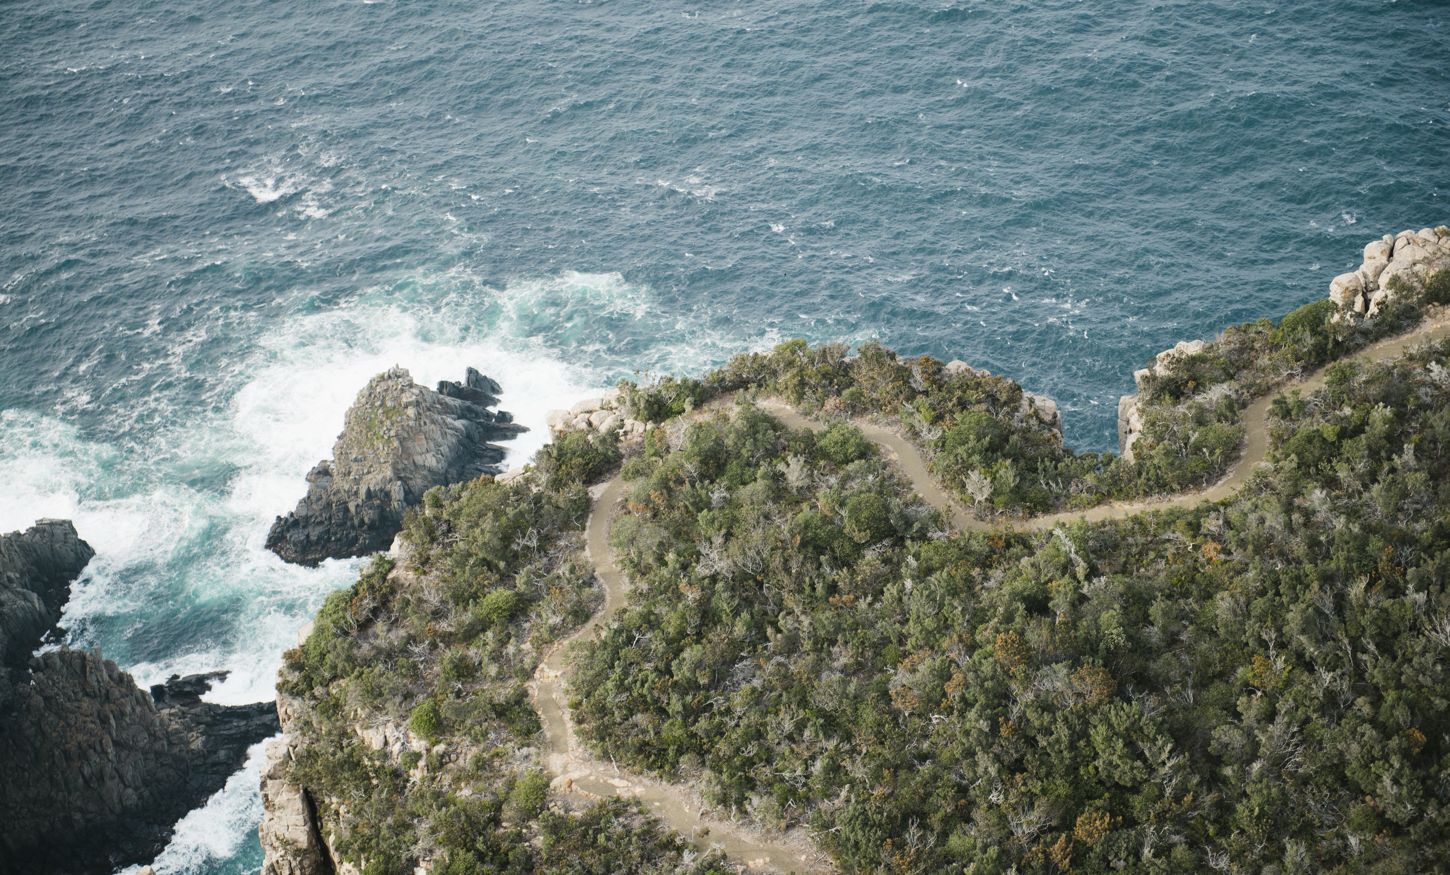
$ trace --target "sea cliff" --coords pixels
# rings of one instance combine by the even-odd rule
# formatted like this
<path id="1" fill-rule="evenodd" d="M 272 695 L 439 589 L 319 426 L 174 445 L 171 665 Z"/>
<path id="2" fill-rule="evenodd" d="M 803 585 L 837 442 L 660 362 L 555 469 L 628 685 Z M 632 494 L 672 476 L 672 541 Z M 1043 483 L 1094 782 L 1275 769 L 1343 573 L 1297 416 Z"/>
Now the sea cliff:
<path id="1" fill-rule="evenodd" d="M 554 438 L 532 466 L 428 493 L 406 521 L 393 549 L 326 605 L 282 672 L 284 739 L 272 747 L 264 783 L 266 872 L 705 871 L 771 867 L 771 853 L 806 832 L 800 867 L 864 871 L 1185 871 L 1204 868 L 1427 871 L 1448 860 L 1439 760 L 1450 741 L 1443 653 L 1450 602 L 1444 556 L 1450 462 L 1450 282 L 1443 229 L 1394 237 L 1389 255 L 1415 253 L 1367 297 L 1336 296 L 1169 351 L 1138 375 L 1131 455 L 1077 453 L 1063 446 L 1055 406 L 997 374 L 886 350 L 788 343 L 697 377 L 631 385 L 551 418 Z M 731 824 L 729 835 L 664 830 L 646 781 Z M 539 691 L 557 670 L 568 692 L 562 704 Z M 560 753 L 577 751 L 598 765 L 580 772 Z M 554 646 L 585 631 L 554 667 Z M 717 842 L 729 856 L 698 856 Z"/>
<path id="2" fill-rule="evenodd" d="M 69 521 L 43 520 L 30 530 L 0 536 L 0 641 L 5 658 L 0 668 L 0 775 L 7 776 L 0 783 L 0 873 L 109 873 L 121 866 L 150 861 L 168 842 L 175 822 L 217 790 L 240 767 L 249 747 L 278 730 L 277 716 L 270 702 L 232 708 L 204 702 L 200 698 L 221 674 L 175 677 L 147 692 L 101 654 L 60 648 L 31 657 L 43 640 L 60 638 L 56 625 L 73 583 L 94 554 Z"/>

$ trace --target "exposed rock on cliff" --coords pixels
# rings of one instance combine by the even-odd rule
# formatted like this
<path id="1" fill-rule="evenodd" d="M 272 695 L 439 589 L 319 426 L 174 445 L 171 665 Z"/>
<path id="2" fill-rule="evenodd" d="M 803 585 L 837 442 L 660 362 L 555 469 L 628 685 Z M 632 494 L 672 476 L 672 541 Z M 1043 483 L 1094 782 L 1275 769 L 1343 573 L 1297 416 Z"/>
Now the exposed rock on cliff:
<path id="1" fill-rule="evenodd" d="M 1450 227 L 1441 226 L 1433 229 L 1407 230 L 1372 241 L 1364 247 L 1362 265 L 1354 271 L 1336 276 L 1330 283 L 1329 296 L 1341 309 L 1373 318 L 1391 297 L 1397 285 L 1418 286 L 1440 269 L 1450 268 Z"/>
<path id="2" fill-rule="evenodd" d="M 0 535 L 0 665 L 23 670 L 42 638 L 53 630 L 69 597 L 71 583 L 94 555 L 94 551 L 80 539 L 71 521 L 44 519 L 26 531 Z"/>
<path id="3" fill-rule="evenodd" d="M 0 871 L 19 873 L 44 872 L 110 873 L 117 867 L 152 859 L 167 843 L 177 820 L 215 793 L 242 764 L 249 746 L 278 731 L 276 713 L 269 702 L 232 708 L 203 702 L 196 696 L 209 686 L 210 676 L 172 680 L 160 705 L 113 664 L 96 653 L 62 650 L 39 656 L 25 683 L 16 684 L 10 707 L 0 721 L 0 774 L 24 778 L 0 782 L 0 809 L 7 813 L 0 831 Z"/>
<path id="4" fill-rule="evenodd" d="M 1120 397 L 1118 408 L 1118 432 L 1120 444 L 1120 454 L 1130 462 L 1133 458 L 1132 447 L 1141 433 L 1142 417 L 1138 402 L 1144 380 L 1151 376 L 1160 375 L 1178 359 L 1200 353 L 1208 346 L 1204 340 L 1181 341 L 1171 348 L 1157 353 L 1151 367 L 1134 371 L 1135 382 L 1140 392 Z"/>
<path id="5" fill-rule="evenodd" d="M 498 403 L 499 384 L 469 367 L 464 382 L 441 381 L 436 392 L 415 384 L 406 370 L 395 367 L 371 379 L 348 412 L 331 460 L 320 462 L 307 476 L 309 490 L 293 512 L 276 520 L 265 544 L 286 561 L 312 566 L 325 559 L 359 556 L 387 548 L 401 526 L 404 510 L 419 501 L 427 489 L 497 472 L 505 450 L 490 442 L 509 439 L 527 429 L 513 422 L 509 413 L 489 409 Z"/>
<path id="6" fill-rule="evenodd" d="M 646 428 L 645 423 L 629 417 L 620 403 L 620 390 L 611 388 L 598 398 L 582 400 L 568 410 L 551 411 L 546 418 L 552 432 L 557 433 L 573 430 L 592 430 L 604 433 L 618 429 L 625 440 L 644 435 Z"/>
<path id="7" fill-rule="evenodd" d="M 146 693 L 112 663 L 97 654 L 64 649 L 29 658 L 58 619 L 72 582 L 94 554 L 68 521 L 45 520 L 26 532 L 0 537 L 0 633 L 6 636 L 0 674 L 0 822 L 0 873 L 108 873 L 120 866 L 149 860 L 164 847 L 177 820 L 220 788 L 241 765 L 250 746 L 277 731 L 277 716 L 270 702 L 230 708 L 199 700 L 219 674 L 174 678 Z"/>

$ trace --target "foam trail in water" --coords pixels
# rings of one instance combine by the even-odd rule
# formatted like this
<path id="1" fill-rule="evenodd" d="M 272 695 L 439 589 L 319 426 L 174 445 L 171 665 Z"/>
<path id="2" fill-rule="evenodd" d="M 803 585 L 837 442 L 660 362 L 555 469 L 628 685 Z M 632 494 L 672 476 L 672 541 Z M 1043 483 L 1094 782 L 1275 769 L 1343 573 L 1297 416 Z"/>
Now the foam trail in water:
<path id="1" fill-rule="evenodd" d="M 15 411 L 0 413 L 0 477 L 15 500 L 0 503 L 0 529 L 24 528 L 41 516 L 69 517 L 98 553 L 76 586 L 62 622 L 76 646 L 99 646 L 145 686 L 176 675 L 226 669 L 230 676 L 207 696 L 226 705 L 270 700 L 283 654 L 329 592 L 354 580 L 362 560 L 330 561 L 315 570 L 288 565 L 263 548 L 272 518 L 291 509 L 303 493 L 306 470 L 330 453 L 348 407 L 373 374 L 400 364 L 422 385 L 461 378 L 469 365 L 499 380 L 505 390 L 500 406 L 531 430 L 506 444 L 508 466 L 523 464 L 548 440 L 546 413 L 599 393 L 612 380 L 635 370 L 694 372 L 740 348 L 739 341 L 684 321 L 662 319 L 648 292 L 615 274 L 572 273 L 492 287 L 465 270 L 453 269 L 369 290 L 331 309 L 293 316 L 262 328 L 249 356 L 207 375 L 213 397 L 229 399 L 197 414 L 182 411 L 167 429 L 131 437 L 135 447 L 124 450 L 87 440 L 77 429 L 52 417 Z M 208 871 L 205 861 L 231 858 L 257 819 L 257 756 L 215 799 L 188 817 L 158 866 L 159 871 Z"/>
<path id="2" fill-rule="evenodd" d="M 151 865 L 159 875 L 181 875 L 185 873 L 210 872 L 216 861 L 235 857 L 244 841 L 249 841 L 261 816 L 260 775 L 264 760 L 265 741 L 250 748 L 244 767 L 201 807 L 192 811 L 177 823 L 172 840 Z M 131 866 L 119 871 L 116 875 L 137 875 L 141 866 Z"/>

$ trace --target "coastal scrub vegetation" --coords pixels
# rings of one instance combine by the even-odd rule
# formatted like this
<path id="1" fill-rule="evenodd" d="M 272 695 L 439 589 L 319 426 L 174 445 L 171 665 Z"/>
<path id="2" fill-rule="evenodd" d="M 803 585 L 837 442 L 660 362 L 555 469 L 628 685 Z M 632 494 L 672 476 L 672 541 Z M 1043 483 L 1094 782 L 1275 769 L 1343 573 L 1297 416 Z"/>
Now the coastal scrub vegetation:
<path id="1" fill-rule="evenodd" d="M 572 677 L 581 729 L 594 747 L 622 764 L 698 782 L 712 802 L 769 825 L 807 824 L 845 872 L 1429 872 L 1450 858 L 1450 676 L 1450 529 L 1450 343 L 1391 364 L 1339 364 L 1321 393 L 1274 403 L 1270 465 L 1230 501 L 1038 533 L 948 533 L 847 425 L 819 435 L 790 431 L 752 407 L 654 430 L 624 470 L 629 494 L 612 539 L 634 585 L 627 606 L 578 659 Z M 830 388 L 800 390 L 824 405 L 863 385 L 836 354 L 790 347 L 752 361 L 818 362 Z M 1275 326 L 1234 335 L 1236 342 L 1321 349 L 1319 306 Z M 1276 380 L 1267 369 L 1224 379 Z"/>
<path id="2" fill-rule="evenodd" d="M 442 875 L 486 873 L 553 873 L 684 872 L 708 875 L 737 871 L 714 855 L 700 855 L 633 805 L 613 800 L 574 811 L 549 795 L 549 777 L 535 767 L 530 750 L 541 728 L 525 687 L 547 647 L 579 626 L 600 604 L 591 567 L 583 560 L 581 531 L 589 504 L 584 480 L 597 478 L 620 458 L 614 437 L 573 435 L 542 450 L 538 465 L 540 486 L 500 483 L 489 477 L 430 493 L 405 522 L 400 558 L 376 557 L 353 586 L 329 596 L 304 644 L 288 653 L 279 694 L 306 706 L 298 710 L 308 721 L 292 767 L 292 781 L 308 790 L 330 835 L 331 851 L 366 875 L 405 875 L 421 860 L 436 861 Z"/>
<path id="3" fill-rule="evenodd" d="M 314 798 L 335 855 L 369 875 L 403 874 L 425 859 L 449 875 L 489 872 L 737 872 L 717 855 L 700 855 L 631 803 L 578 806 L 551 792 L 536 755 L 541 730 L 525 687 L 546 650 L 596 611 L 600 597 L 582 549 L 589 486 L 620 470 L 628 493 L 611 539 L 633 586 L 625 609 L 574 657 L 569 687 L 582 738 L 621 765 L 696 783 L 713 805 L 768 826 L 805 825 L 844 872 L 1429 871 L 1450 855 L 1450 699 L 1444 695 L 1450 622 L 1450 343 L 1390 364 L 1335 364 L 1321 393 L 1280 397 L 1271 408 L 1271 464 L 1229 501 L 1041 532 L 951 532 L 847 417 L 874 415 L 892 421 L 923 446 L 937 476 L 984 514 L 1015 514 L 1191 486 L 1213 479 L 1236 450 L 1245 400 L 1412 322 L 1424 302 L 1450 298 L 1444 273 L 1419 297 L 1405 296 L 1374 326 L 1340 320 L 1322 303 L 1235 330 L 1143 379 L 1144 426 L 1135 462 L 1067 451 L 1038 407 L 1010 380 L 866 345 L 857 352 L 796 342 L 738 358 L 712 375 L 624 387 L 623 403 L 654 425 L 627 447 L 613 434 L 567 432 L 542 451 L 530 476 L 507 483 L 488 478 L 432 492 L 407 518 L 398 554 L 371 562 L 354 586 L 328 597 L 306 642 L 288 654 L 280 695 L 303 716 L 291 777 Z M 828 423 L 822 432 L 789 429 L 751 401 L 777 395 Z M 736 404 L 684 417 L 726 392 L 741 390 Z"/>
<path id="4" fill-rule="evenodd" d="M 1240 412 L 1255 397 L 1416 322 L 1426 305 L 1450 302 L 1450 271 L 1443 271 L 1418 289 L 1399 288 L 1376 320 L 1341 317 L 1329 299 L 1306 304 L 1273 323 L 1267 319 L 1232 327 L 1198 353 L 1179 356 L 1146 373 L 1139 382 L 1142 429 L 1131 460 L 1109 453 L 1077 453 L 1063 446 L 1060 433 L 1030 395 L 1012 380 L 975 369 L 950 369 L 930 357 L 903 358 L 872 341 L 852 354 L 840 343 L 813 347 L 800 340 L 785 342 L 769 352 L 741 354 L 700 378 L 668 377 L 646 385 L 622 383 L 623 399 L 633 417 L 661 423 L 733 391 L 776 396 L 804 410 L 827 417 L 881 419 L 898 428 L 922 449 L 942 483 L 980 516 L 1025 515 L 1187 490 L 1218 480 L 1238 456 L 1243 438 Z"/>

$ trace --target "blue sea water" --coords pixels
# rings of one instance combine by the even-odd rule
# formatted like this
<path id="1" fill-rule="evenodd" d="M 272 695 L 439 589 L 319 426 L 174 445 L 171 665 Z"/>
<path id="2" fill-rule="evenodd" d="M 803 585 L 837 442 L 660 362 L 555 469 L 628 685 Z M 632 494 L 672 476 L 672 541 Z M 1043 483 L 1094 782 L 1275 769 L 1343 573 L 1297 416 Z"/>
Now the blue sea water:
<path id="1" fill-rule="evenodd" d="M 267 524 L 300 496 L 303 472 L 328 452 L 348 402 L 370 374 L 398 362 L 430 382 L 478 365 L 505 385 L 504 405 L 535 429 L 512 453 L 519 462 L 543 441 L 543 413 L 634 373 L 697 372 L 738 352 L 799 335 L 815 341 L 880 339 L 900 351 L 966 359 L 1060 400 L 1069 443 L 1094 450 L 1114 446 L 1115 401 L 1154 350 L 1318 298 L 1372 236 L 1450 221 L 1450 11 L 1441 0 L 1280 2 L 717 2 L 334 2 L 298 3 L 42 2 L 5 5 L 0 55 L 0 531 L 46 516 L 69 516 L 98 551 L 64 619 L 74 645 L 99 647 L 147 684 L 176 671 L 231 668 L 219 701 L 267 699 L 280 654 L 329 590 L 349 581 L 356 563 L 290 568 L 261 549 Z M 184 822 L 158 868 L 164 872 L 247 873 L 258 868 L 256 756 L 223 792 Z"/>

